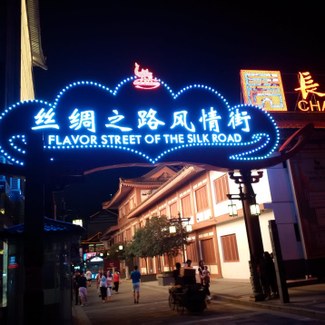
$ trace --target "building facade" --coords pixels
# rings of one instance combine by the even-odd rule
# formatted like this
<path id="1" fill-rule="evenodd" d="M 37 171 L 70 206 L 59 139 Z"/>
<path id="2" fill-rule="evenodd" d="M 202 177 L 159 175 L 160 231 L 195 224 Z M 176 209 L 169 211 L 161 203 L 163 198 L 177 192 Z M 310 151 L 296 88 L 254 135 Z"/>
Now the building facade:
<path id="1" fill-rule="evenodd" d="M 188 238 L 186 257 L 191 259 L 196 267 L 200 259 L 204 259 L 214 277 L 247 279 L 250 273 L 249 262 L 250 255 L 247 230 L 240 201 L 236 201 L 238 213 L 237 217 L 230 217 L 228 212 L 229 194 L 239 194 L 239 187 L 226 171 L 205 170 L 195 166 L 185 166 L 175 173 L 167 172 L 168 178 L 163 184 L 153 181 L 160 176 L 161 167 L 153 170 L 154 178 L 150 173 L 138 179 L 125 180 L 121 179 L 119 189 L 111 200 L 103 203 L 103 208 L 113 208 L 119 211 L 118 224 L 108 229 L 102 239 L 106 246 L 131 240 L 136 230 L 144 224 L 150 217 L 165 215 L 169 218 L 176 218 L 179 212 L 182 217 L 189 218 L 193 229 Z M 323 278 L 325 273 L 325 224 L 324 220 L 325 202 L 325 194 L 323 187 L 325 174 L 324 137 L 325 120 L 324 109 L 324 101 L 313 96 L 309 101 L 297 102 L 288 110 L 270 113 L 280 129 L 281 138 L 280 143 L 281 148 L 285 146 L 295 148 L 298 142 L 303 142 L 303 147 L 285 160 L 262 170 L 263 176 L 257 183 L 252 184 L 260 209 L 259 222 L 264 251 L 273 251 L 274 247 L 269 221 L 275 221 L 280 243 L 281 257 L 287 279 L 305 278 L 312 277 Z M 159 269 L 159 263 L 153 259 L 148 272 L 159 273 L 172 267 L 168 261 Z M 304 140 L 299 131 L 309 125 L 313 125 L 313 131 Z M 140 260 L 140 264 L 145 273 L 144 262 Z M 179 256 L 180 262 L 183 256 Z"/>
<path id="2" fill-rule="evenodd" d="M 118 225 L 106 240 L 112 243 L 123 243 L 131 240 L 137 229 L 146 224 L 146 220 L 154 216 L 166 216 L 170 219 L 177 218 L 179 213 L 184 218 L 190 218 L 189 223 L 192 229 L 188 236 L 185 254 L 185 259 L 191 259 L 194 266 L 198 266 L 199 259 L 203 259 L 211 271 L 212 276 L 216 278 L 249 278 L 248 262 L 249 258 L 247 238 L 241 202 L 237 202 L 238 208 L 238 215 L 234 217 L 229 215 L 228 208 L 229 201 L 226 194 L 233 193 L 238 193 L 238 185 L 230 179 L 228 173 L 204 170 L 194 166 L 185 166 L 178 171 L 170 167 L 165 166 L 156 168 L 142 177 L 136 179 L 120 180 L 119 190 L 111 200 L 103 203 L 103 208 L 113 208 L 118 207 L 119 214 Z M 271 209 L 267 209 L 264 204 L 271 201 L 271 195 L 268 185 L 268 176 L 266 172 L 264 176 L 254 187 L 261 210 L 260 220 L 263 242 L 265 250 L 271 251 L 270 237 L 268 235 L 268 221 L 274 219 L 274 215 Z M 150 260 L 149 273 L 159 273 L 170 270 L 176 261 L 184 261 L 181 250 L 180 255 L 170 263 L 167 257 L 159 264 L 156 257 Z M 143 272 L 146 272 L 145 261 L 140 259 L 139 264 Z M 165 180 L 161 185 L 161 179 Z"/>

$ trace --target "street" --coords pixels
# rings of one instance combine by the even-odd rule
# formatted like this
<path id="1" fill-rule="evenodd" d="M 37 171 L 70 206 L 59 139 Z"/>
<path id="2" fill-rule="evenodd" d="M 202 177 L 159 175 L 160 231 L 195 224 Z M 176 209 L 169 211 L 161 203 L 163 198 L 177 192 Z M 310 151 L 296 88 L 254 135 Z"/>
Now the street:
<path id="1" fill-rule="evenodd" d="M 111 301 L 104 304 L 98 296 L 94 282 L 88 290 L 88 305 L 83 307 L 79 306 L 74 307 L 78 317 L 78 321 L 74 321 L 74 325 L 98 325 L 118 322 L 121 324 L 188 324 L 239 324 L 244 323 L 265 324 L 325 324 L 324 321 L 317 320 L 303 316 L 267 309 L 263 309 L 256 307 L 239 305 L 223 301 L 214 300 L 206 306 L 208 308 L 199 314 L 192 314 L 186 311 L 182 314 L 170 309 L 168 302 L 168 287 L 157 286 L 153 286 L 148 283 L 142 283 L 140 300 L 139 304 L 134 304 L 130 281 L 122 281 L 119 294 L 114 294 Z"/>

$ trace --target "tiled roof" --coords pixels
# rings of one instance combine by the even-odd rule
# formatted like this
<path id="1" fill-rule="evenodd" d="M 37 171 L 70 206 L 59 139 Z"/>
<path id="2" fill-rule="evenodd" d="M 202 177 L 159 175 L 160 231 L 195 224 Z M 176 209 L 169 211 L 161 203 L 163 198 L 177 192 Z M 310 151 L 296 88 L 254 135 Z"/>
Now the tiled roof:
<path id="1" fill-rule="evenodd" d="M 101 241 L 109 239 L 111 236 L 111 234 L 119 230 L 119 226 L 118 225 L 114 225 L 108 228 L 100 239 L 101 239 Z"/>

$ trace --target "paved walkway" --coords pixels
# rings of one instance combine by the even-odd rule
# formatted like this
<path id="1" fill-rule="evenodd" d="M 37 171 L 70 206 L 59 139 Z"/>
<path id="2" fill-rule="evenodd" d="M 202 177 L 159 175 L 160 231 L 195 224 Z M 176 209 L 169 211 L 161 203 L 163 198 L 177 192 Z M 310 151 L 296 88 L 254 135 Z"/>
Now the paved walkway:
<path id="1" fill-rule="evenodd" d="M 249 281 L 223 280 L 214 280 L 211 286 L 211 292 L 214 300 L 225 300 L 242 304 L 248 304 L 268 309 L 280 310 L 310 317 L 317 317 L 317 318 L 325 321 L 325 283 L 314 283 L 311 281 L 301 281 L 288 288 L 289 302 L 281 302 L 281 299 L 272 299 L 267 301 L 255 302 L 252 298 L 252 290 Z"/>
<path id="2" fill-rule="evenodd" d="M 315 283 L 311 281 L 302 281 L 288 288 L 289 302 L 284 303 L 279 299 L 272 299 L 267 301 L 257 302 L 252 298 L 252 289 L 249 281 L 245 280 L 230 280 L 221 279 L 217 280 L 212 280 L 210 289 L 212 298 L 214 300 L 222 300 L 240 304 L 253 305 L 253 306 L 268 309 L 279 310 L 309 317 L 315 317 L 325 322 L 325 283 Z M 73 310 L 74 324 L 81 324 L 83 325 L 90 324 L 86 314 L 83 310 L 84 309 L 73 306 Z M 149 282 L 143 282 L 141 286 L 153 286 L 162 291 L 167 292 L 170 286 L 162 286 L 158 284 L 158 281 L 151 281 Z M 130 280 L 122 280 L 126 282 Z"/>

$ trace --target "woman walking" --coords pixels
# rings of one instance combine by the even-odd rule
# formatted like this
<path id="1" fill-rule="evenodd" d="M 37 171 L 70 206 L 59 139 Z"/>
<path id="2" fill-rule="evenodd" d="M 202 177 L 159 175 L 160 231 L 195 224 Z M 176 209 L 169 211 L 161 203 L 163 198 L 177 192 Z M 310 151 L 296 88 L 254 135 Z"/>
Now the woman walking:
<path id="1" fill-rule="evenodd" d="M 101 298 L 103 303 L 107 302 L 107 279 L 104 273 L 100 272 L 101 274 L 100 281 L 100 285 L 99 283 L 100 288 Z"/>
<path id="2" fill-rule="evenodd" d="M 113 277 L 113 282 L 114 286 L 113 289 L 114 289 L 117 294 L 119 289 L 120 275 L 118 271 L 115 271 Z"/>

